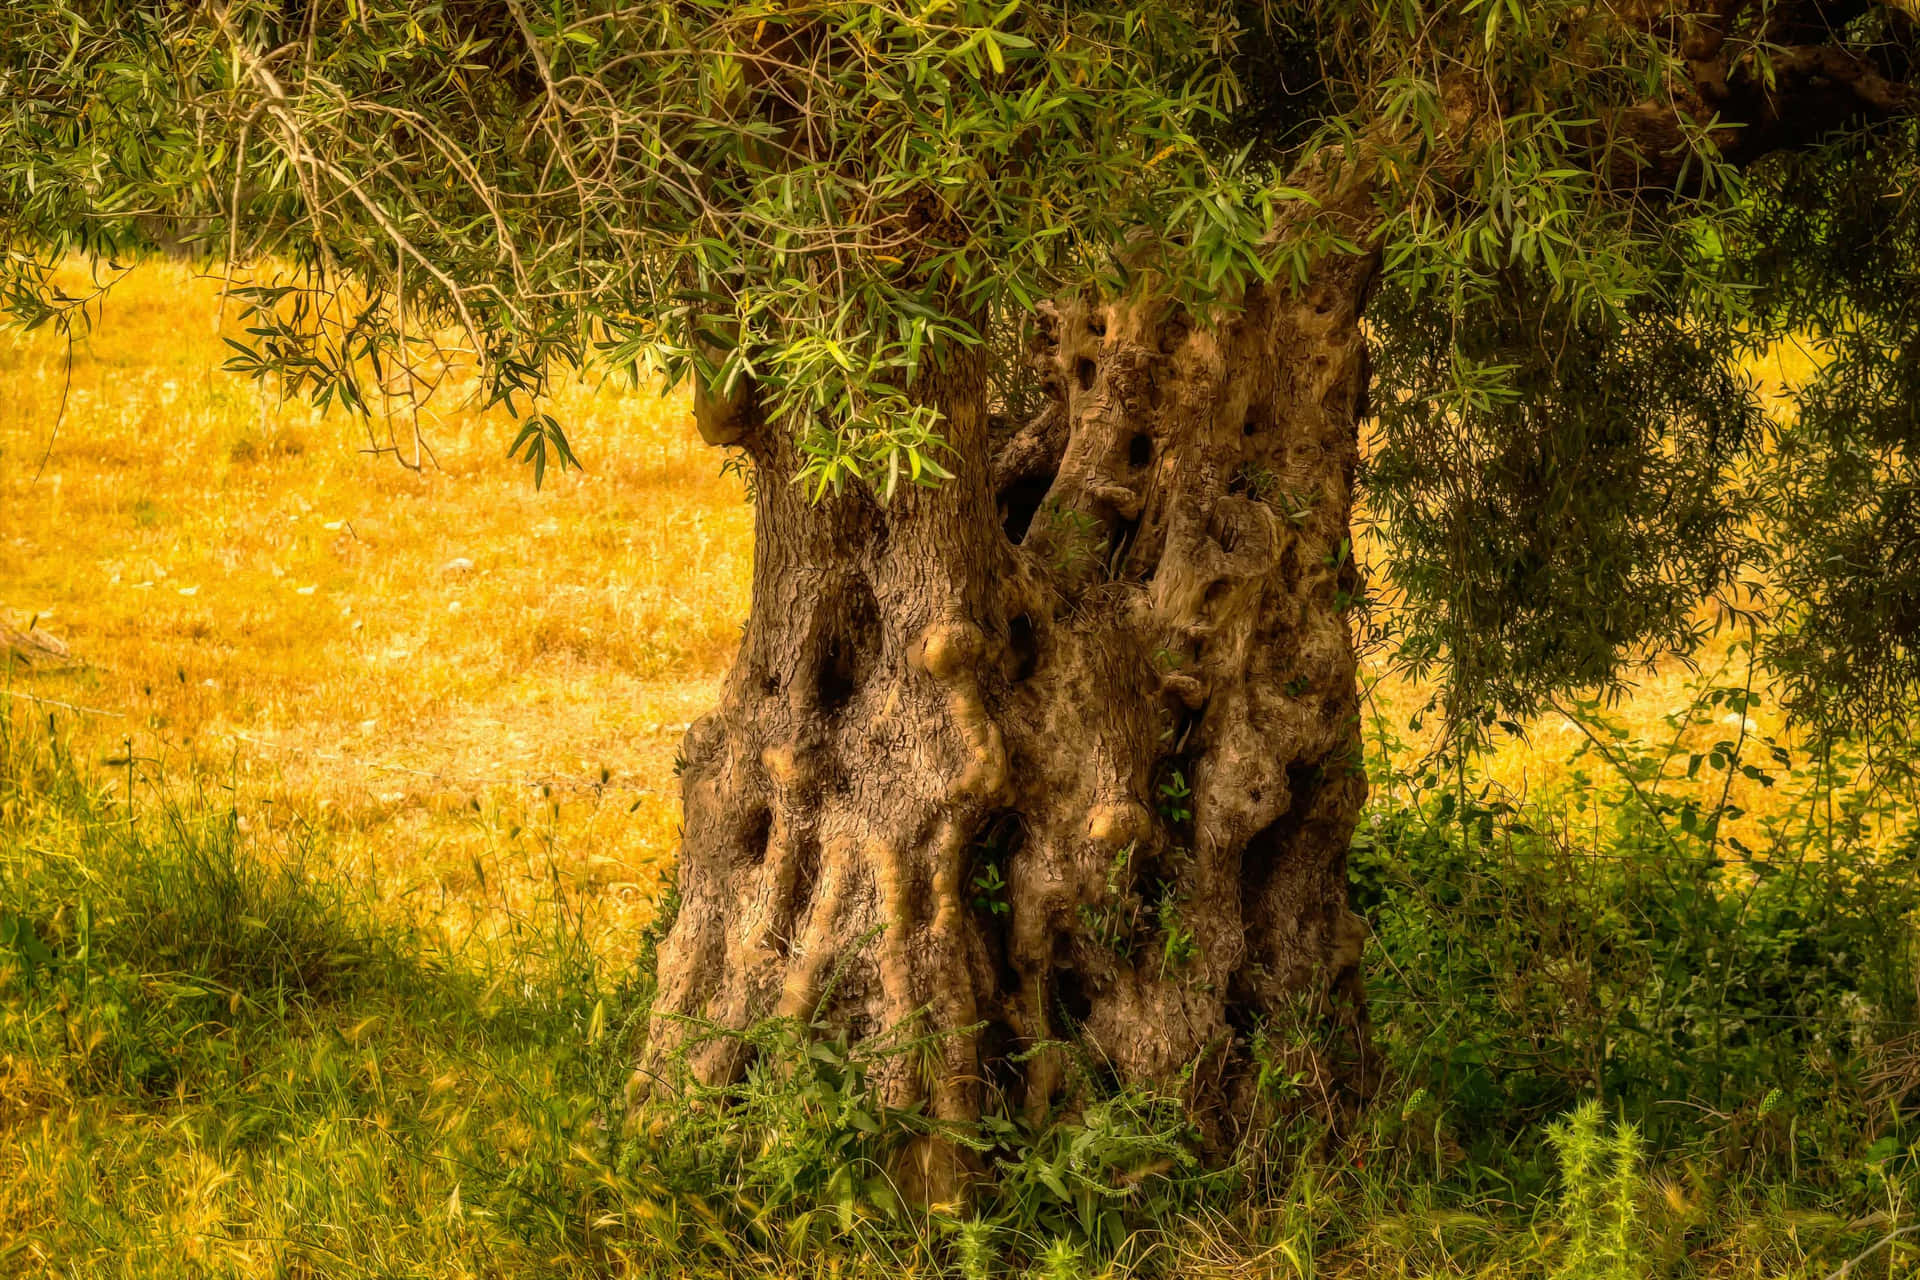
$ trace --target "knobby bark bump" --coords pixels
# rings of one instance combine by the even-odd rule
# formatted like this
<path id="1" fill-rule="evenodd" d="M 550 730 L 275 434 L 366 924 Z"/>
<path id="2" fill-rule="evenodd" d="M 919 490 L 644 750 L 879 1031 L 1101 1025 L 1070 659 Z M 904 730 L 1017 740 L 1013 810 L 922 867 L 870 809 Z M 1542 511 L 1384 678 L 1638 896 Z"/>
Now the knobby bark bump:
<path id="1" fill-rule="evenodd" d="M 1347 908 L 1346 850 L 1363 799 L 1355 657 L 1345 612 L 1361 590 L 1348 527 L 1367 364 L 1358 319 L 1373 261 L 1360 255 L 1326 258 L 1303 287 L 1254 290 L 1228 321 L 1204 328 L 1164 303 L 1060 304 L 1047 312 L 1038 361 L 1047 407 L 1015 430 L 990 422 L 979 357 L 955 354 L 917 390 L 943 414 L 957 479 L 880 502 L 856 489 L 808 501 L 791 432 L 761 419 L 750 394 L 700 400 L 703 434 L 751 455 L 757 512 L 751 617 L 717 709 L 691 728 L 682 755 L 685 816 L 677 914 L 661 947 L 650 1068 L 683 1051 L 700 1079 L 725 1082 L 747 1067 L 740 1039 L 700 1035 L 700 1022 L 738 1029 L 771 1015 L 817 1019 L 863 1038 L 911 1020 L 938 1036 L 932 1069 L 901 1066 L 880 1083 L 889 1101 L 961 1121 L 997 1105 L 1037 1114 L 1073 1097 L 1083 1077 L 1182 1090 L 1210 1140 L 1223 1143 L 1264 1110 L 1255 1086 L 1261 1044 L 1326 1093 L 1366 1076 L 1364 1010 L 1356 972 L 1365 928 Z"/>

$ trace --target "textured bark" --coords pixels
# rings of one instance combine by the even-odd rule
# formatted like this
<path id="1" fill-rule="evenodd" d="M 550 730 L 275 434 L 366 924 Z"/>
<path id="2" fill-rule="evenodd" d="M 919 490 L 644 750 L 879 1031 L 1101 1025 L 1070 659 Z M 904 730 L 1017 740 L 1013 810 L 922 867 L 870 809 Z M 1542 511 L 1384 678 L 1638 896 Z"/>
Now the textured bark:
<path id="1" fill-rule="evenodd" d="M 1777 150 L 1805 147 L 1843 128 L 1907 116 L 1920 109 L 1920 94 L 1910 82 L 1912 67 L 1905 45 L 1920 17 L 1915 0 L 1876 5 L 1867 0 L 1685 0 L 1644 0 L 1615 10 L 1616 21 L 1670 43 L 1681 73 L 1667 78 L 1653 97 L 1583 127 L 1596 152 L 1596 170 L 1609 185 L 1660 198 L 1699 183 L 1703 176 L 1687 131 L 1707 130 L 1724 161 L 1744 167 Z M 1875 7 L 1895 39 L 1848 40 L 1847 29 Z"/>
<path id="2" fill-rule="evenodd" d="M 881 1082 L 893 1101 L 961 1120 L 1001 1104 L 1036 1114 L 1075 1095 L 1078 1062 L 1119 1082 L 1182 1088 L 1217 1141 L 1260 1110 L 1252 1086 L 1255 1031 L 1274 1023 L 1283 1055 L 1331 1085 L 1357 1067 L 1303 1047 L 1299 1029 L 1334 1025 L 1348 1051 L 1365 1047 L 1357 969 L 1364 928 L 1347 910 L 1346 848 L 1363 796 L 1354 654 L 1343 610 L 1359 587 L 1346 541 L 1366 359 L 1357 321 L 1371 262 L 1329 259 L 1304 289 L 1254 293 L 1229 323 L 1208 329 L 1161 305 L 1059 306 L 1038 357 L 1049 395 L 1047 411 L 1012 434 L 989 428 L 981 368 L 958 358 L 919 390 L 945 416 L 958 479 L 881 503 L 852 491 L 812 505 L 797 485 L 790 433 L 757 419 L 750 397 L 698 405 L 707 438 L 741 445 L 754 461 L 757 514 L 752 616 L 718 709 L 691 729 L 683 753 L 685 818 L 677 916 L 660 951 L 659 1015 L 648 1052 L 656 1061 L 685 1045 L 700 1078 L 725 1081 L 744 1068 L 739 1040 L 688 1038 L 689 1018 L 738 1028 L 770 1015 L 810 1016 L 865 1037 L 919 1015 L 940 1038 L 937 1063 Z"/>

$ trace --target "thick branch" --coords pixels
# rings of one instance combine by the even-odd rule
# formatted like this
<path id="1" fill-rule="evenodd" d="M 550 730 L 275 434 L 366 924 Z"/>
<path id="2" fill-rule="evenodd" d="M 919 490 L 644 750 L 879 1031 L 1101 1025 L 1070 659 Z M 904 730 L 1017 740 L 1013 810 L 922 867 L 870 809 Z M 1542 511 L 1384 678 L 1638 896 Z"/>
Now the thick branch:
<path id="1" fill-rule="evenodd" d="M 1804 146 L 1849 123 L 1891 119 L 1920 110 L 1920 94 L 1903 59 L 1888 59 L 1886 49 L 1850 42 L 1844 32 L 1874 6 L 1857 0 L 1775 5 L 1759 14 L 1748 0 L 1722 0 L 1701 10 L 1665 11 L 1649 27 L 1674 29 L 1690 80 L 1671 85 L 1666 96 L 1643 101 L 1619 113 L 1594 137 L 1612 186 L 1659 195 L 1701 176 L 1687 134 L 1706 128 L 1723 158 L 1744 167 L 1775 151 Z M 1903 26 L 1909 22 L 1903 9 L 1889 16 Z M 1759 19 L 1742 30 L 1742 19 Z"/>

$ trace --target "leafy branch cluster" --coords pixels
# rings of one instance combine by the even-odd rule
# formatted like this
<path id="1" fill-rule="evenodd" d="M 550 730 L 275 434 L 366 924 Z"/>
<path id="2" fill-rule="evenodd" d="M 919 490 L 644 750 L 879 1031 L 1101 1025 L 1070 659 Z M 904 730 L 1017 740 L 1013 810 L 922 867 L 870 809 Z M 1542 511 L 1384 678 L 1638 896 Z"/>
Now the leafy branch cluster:
<path id="1" fill-rule="evenodd" d="M 449 361 L 477 363 L 488 400 L 517 408 L 539 397 L 553 368 L 594 364 L 733 392 L 750 379 L 767 414 L 794 429 L 814 482 L 944 478 L 939 415 L 914 386 L 952 352 L 979 345 L 996 309 L 1145 271 L 1192 298 L 1231 291 L 1272 268 L 1260 240 L 1294 192 L 1201 145 L 1195 131 L 1236 102 L 1234 79 L 1214 51 L 1231 40 L 1231 22 L 1199 5 L 725 2 L 418 5 L 381 0 L 159 6 L 97 2 L 14 6 L 0 23 L 0 71 L 9 105 L 0 124 L 0 234 L 10 246 L 3 288 L 14 319 L 30 324 L 77 319 L 92 299 L 63 293 L 52 270 L 64 253 L 112 261 L 168 235 L 191 252 L 265 275 L 235 368 L 362 409 L 393 370 L 412 389 Z"/>

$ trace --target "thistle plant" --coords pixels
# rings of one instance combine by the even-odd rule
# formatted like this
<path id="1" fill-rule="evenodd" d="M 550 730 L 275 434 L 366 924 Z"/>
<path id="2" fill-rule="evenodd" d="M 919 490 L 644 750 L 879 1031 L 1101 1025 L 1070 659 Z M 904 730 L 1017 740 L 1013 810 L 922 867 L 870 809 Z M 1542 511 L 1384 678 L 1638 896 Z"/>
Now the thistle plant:
<path id="1" fill-rule="evenodd" d="M 1642 1146 L 1638 1129 L 1628 1122 L 1608 1127 L 1599 1101 L 1589 1100 L 1548 1131 L 1560 1169 L 1562 1181 L 1558 1227 L 1562 1242 L 1554 1280 L 1637 1280 L 1647 1274 L 1639 1198 L 1642 1187 Z"/>

